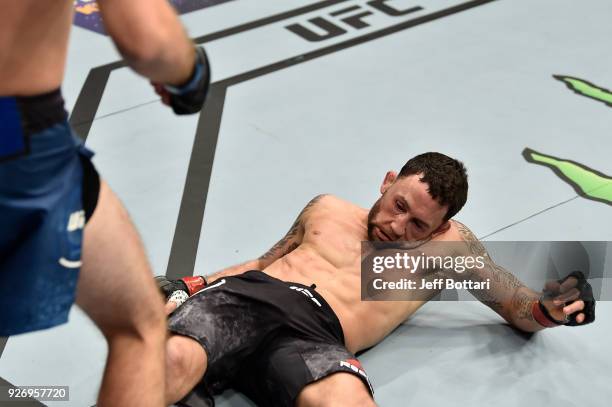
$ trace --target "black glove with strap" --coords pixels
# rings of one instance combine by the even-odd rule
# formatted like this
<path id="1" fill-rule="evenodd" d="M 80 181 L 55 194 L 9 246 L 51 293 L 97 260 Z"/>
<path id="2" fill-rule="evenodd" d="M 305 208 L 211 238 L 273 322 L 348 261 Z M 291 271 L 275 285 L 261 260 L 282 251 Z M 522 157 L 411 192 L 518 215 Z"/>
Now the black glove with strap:
<path id="1" fill-rule="evenodd" d="M 188 81 L 180 86 L 164 85 L 158 85 L 154 84 L 157 93 L 161 95 L 163 101 L 171 106 L 175 114 L 182 115 L 196 113 L 201 110 L 207 95 L 210 82 L 210 68 L 205 50 L 200 46 L 195 46 L 195 61 L 193 73 Z"/>
<path id="2" fill-rule="evenodd" d="M 580 310 L 568 315 L 565 320 L 559 320 L 553 317 L 549 311 L 543 303 L 544 300 L 551 299 L 559 295 L 560 290 L 556 293 L 548 291 L 542 296 L 538 302 L 534 303 L 532 310 L 533 317 L 539 324 L 545 327 L 553 327 L 561 325 L 572 326 L 576 326 L 585 325 L 591 323 L 595 320 L 595 306 L 596 302 L 594 298 L 592 288 L 584 275 L 581 271 L 574 271 L 564 278 L 557 281 L 560 287 L 570 278 L 574 278 L 577 282 L 568 289 L 578 289 L 579 293 L 578 299 L 565 303 L 565 306 L 569 305 L 575 301 L 582 300 L 584 303 L 584 308 Z M 580 313 L 584 314 L 584 318 L 581 323 L 577 322 L 576 318 Z M 567 286 L 565 292 L 568 291 Z"/>

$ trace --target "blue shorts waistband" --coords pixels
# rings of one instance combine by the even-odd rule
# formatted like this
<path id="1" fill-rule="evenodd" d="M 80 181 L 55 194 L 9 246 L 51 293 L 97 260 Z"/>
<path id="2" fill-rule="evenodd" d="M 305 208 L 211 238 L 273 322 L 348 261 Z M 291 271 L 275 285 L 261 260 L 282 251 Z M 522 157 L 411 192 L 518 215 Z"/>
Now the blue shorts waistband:
<path id="1" fill-rule="evenodd" d="M 15 97 L 16 102 L 21 114 L 23 127 L 26 132 L 30 134 L 36 133 L 41 131 L 56 124 L 66 121 L 68 117 L 68 113 L 65 109 L 63 97 L 60 88 L 46 93 L 32 96 L 19 96 Z"/>
<path id="2" fill-rule="evenodd" d="M 30 139 L 36 139 L 48 129 L 61 125 L 67 125 L 68 115 L 64 107 L 64 101 L 60 89 L 46 93 L 32 96 L 0 96 L 0 162 L 6 162 L 21 157 L 30 153 L 32 147 Z"/>

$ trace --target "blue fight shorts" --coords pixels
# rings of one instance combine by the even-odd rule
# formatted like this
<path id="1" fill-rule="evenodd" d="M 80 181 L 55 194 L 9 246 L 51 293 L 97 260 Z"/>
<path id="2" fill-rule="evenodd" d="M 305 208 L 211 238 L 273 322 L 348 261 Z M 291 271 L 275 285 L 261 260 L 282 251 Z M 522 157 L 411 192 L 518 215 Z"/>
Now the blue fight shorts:
<path id="1" fill-rule="evenodd" d="M 98 197 L 100 180 L 90 160 L 93 155 L 74 135 L 68 123 L 61 92 L 57 90 L 46 94 L 29 97 L 0 97 L 0 336 L 7 336 L 52 327 L 67 321 L 69 310 L 75 299 L 77 279 L 81 264 L 81 248 L 84 225 L 94 211 Z"/>

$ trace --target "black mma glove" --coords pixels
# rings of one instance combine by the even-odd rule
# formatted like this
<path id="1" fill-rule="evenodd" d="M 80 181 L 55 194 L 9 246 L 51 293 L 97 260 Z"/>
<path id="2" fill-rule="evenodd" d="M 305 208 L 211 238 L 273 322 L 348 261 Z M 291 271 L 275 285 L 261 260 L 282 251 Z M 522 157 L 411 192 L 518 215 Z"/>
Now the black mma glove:
<path id="1" fill-rule="evenodd" d="M 185 84 L 178 86 L 153 84 L 157 93 L 161 96 L 163 101 L 167 104 L 171 106 L 175 114 L 182 115 L 196 113 L 201 110 L 207 95 L 210 82 L 210 68 L 204 48 L 200 46 L 195 46 L 195 52 L 196 56 L 195 61 L 194 70 L 191 77 Z"/>
<path id="2" fill-rule="evenodd" d="M 595 320 L 595 300 L 593 294 L 592 288 L 581 271 L 574 271 L 564 278 L 557 281 L 558 285 L 554 290 L 545 290 L 544 294 L 538 302 L 534 303 L 532 310 L 532 314 L 537 322 L 546 327 L 552 327 L 561 325 L 574 326 L 579 326 L 589 324 Z M 577 298 L 562 305 L 562 307 L 569 305 L 575 301 L 580 300 L 584 301 L 584 308 L 566 316 L 565 320 L 559 320 L 553 317 L 543 302 L 549 303 L 556 297 L 574 288 L 578 290 L 579 294 Z M 569 287 L 565 287 L 563 293 L 560 288 L 570 277 L 576 280 L 574 284 Z M 584 320 L 580 323 L 577 322 L 576 318 L 580 313 L 584 314 Z"/>

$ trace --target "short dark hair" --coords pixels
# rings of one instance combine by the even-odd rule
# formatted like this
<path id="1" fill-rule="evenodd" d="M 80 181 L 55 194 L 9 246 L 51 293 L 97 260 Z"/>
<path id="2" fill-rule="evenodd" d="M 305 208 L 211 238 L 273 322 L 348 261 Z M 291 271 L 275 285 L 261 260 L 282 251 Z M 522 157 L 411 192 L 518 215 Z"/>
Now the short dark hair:
<path id="1" fill-rule="evenodd" d="M 402 168 L 398 176 L 400 178 L 415 174 L 421 174 L 420 181 L 428 184 L 428 191 L 432 198 L 437 201 L 442 206 L 448 205 L 448 210 L 443 221 L 445 221 L 453 217 L 466 204 L 468 189 L 468 179 L 465 166 L 459 161 L 438 152 L 428 152 L 416 156 L 408 161 Z"/>

